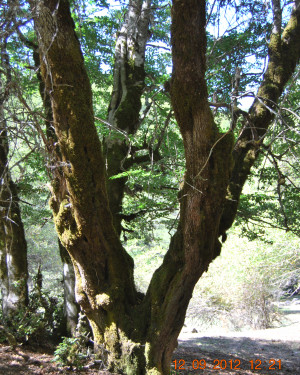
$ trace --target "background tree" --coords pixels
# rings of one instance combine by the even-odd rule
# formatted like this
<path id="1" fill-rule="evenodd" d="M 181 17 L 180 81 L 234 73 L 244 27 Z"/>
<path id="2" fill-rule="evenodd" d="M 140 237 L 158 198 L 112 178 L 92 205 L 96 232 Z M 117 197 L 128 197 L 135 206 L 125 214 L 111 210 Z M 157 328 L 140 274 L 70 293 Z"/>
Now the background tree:
<path id="1" fill-rule="evenodd" d="M 13 90 L 14 80 L 7 50 L 7 41 L 13 30 L 12 14 L 10 9 L 7 14 L 3 14 L 3 27 L 1 35 L 1 59 L 0 82 L 0 172 L 1 179 L 0 188 L 0 205 L 1 209 L 0 236 L 0 277 L 2 297 L 2 310 L 4 316 L 9 317 L 19 309 L 27 307 L 28 301 L 28 288 L 27 283 L 28 277 L 27 254 L 27 245 L 19 206 L 19 202 L 17 188 L 11 177 L 9 162 L 9 150 L 6 119 L 5 108 L 10 98 L 10 92 Z"/>
<path id="2" fill-rule="evenodd" d="M 108 111 L 108 119 L 109 125 L 116 130 L 104 139 L 105 148 L 104 153 L 107 160 L 108 193 L 111 211 L 113 215 L 114 225 L 116 229 L 117 233 L 121 234 L 122 204 L 126 181 L 126 177 L 115 179 L 110 178 L 124 171 L 124 165 L 130 155 L 132 160 L 133 156 L 130 147 L 130 137 L 134 136 L 140 126 L 140 121 L 141 99 L 145 85 L 145 56 L 146 44 L 150 35 L 149 28 L 151 9 L 151 1 L 129 1 L 128 10 L 126 14 L 125 21 L 117 35 L 115 51 L 112 95 Z"/>

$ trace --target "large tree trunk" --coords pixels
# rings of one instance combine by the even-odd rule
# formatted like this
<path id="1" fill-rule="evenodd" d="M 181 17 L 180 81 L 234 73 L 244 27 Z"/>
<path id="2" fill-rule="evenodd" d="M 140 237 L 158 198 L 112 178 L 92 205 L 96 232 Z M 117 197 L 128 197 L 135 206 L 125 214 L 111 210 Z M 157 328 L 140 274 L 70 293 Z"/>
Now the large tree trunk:
<path id="1" fill-rule="evenodd" d="M 150 35 L 149 30 L 151 0 L 130 0 L 124 24 L 122 26 L 117 38 L 115 52 L 114 76 L 111 100 L 108 111 L 108 122 L 118 131 L 112 131 L 111 135 L 104 140 L 104 151 L 107 161 L 108 193 L 110 208 L 113 216 L 113 220 L 116 231 L 120 236 L 121 230 L 121 222 L 122 202 L 124 194 L 124 190 L 127 178 L 110 179 L 110 177 L 121 173 L 128 164 L 129 149 L 130 147 L 128 138 L 121 134 L 134 135 L 139 128 L 140 122 L 141 97 L 145 86 L 145 72 L 144 67 L 146 43 Z"/>
<path id="2" fill-rule="evenodd" d="M 57 164 L 61 162 L 61 155 L 57 143 L 57 139 L 53 125 L 53 118 L 50 95 L 45 88 L 45 84 L 41 76 L 40 67 L 41 66 L 38 45 L 27 39 L 18 29 L 18 34 L 20 39 L 26 46 L 32 50 L 36 73 L 39 84 L 39 92 L 43 103 L 45 118 L 47 148 L 49 159 L 48 171 L 50 176 L 54 179 L 62 171 L 57 171 L 55 167 Z M 61 259 L 63 266 L 63 278 L 64 300 L 64 320 L 61 329 L 61 334 L 72 336 L 75 334 L 78 321 L 79 312 L 80 308 L 75 299 L 75 274 L 72 262 L 69 254 L 62 244 L 59 238 L 58 240 L 58 246 Z"/>
<path id="3" fill-rule="evenodd" d="M 27 307 L 28 301 L 28 288 L 27 284 L 28 276 L 27 253 L 27 244 L 24 231 L 18 199 L 17 188 L 11 178 L 8 163 L 8 143 L 5 116 L 4 116 L 3 103 L 0 103 L 0 174 L 1 178 L 0 187 L 0 276 L 2 299 L 2 308 L 4 316 L 9 317 L 19 309 Z"/>
<path id="4" fill-rule="evenodd" d="M 172 353 L 176 345 L 178 335 L 183 325 L 186 310 L 195 285 L 199 278 L 214 258 L 219 254 L 218 229 L 232 166 L 232 156 L 233 138 L 232 134 L 219 134 L 207 101 L 207 91 L 205 79 L 206 49 L 205 20 L 205 1 L 192 0 L 183 2 L 173 1 L 171 36 L 172 34 L 173 71 L 171 85 L 171 96 L 174 112 L 182 134 L 185 149 L 186 167 L 184 186 L 179 195 L 180 207 L 180 217 L 178 229 L 172 240 L 162 266 L 155 272 L 147 293 L 152 308 L 151 325 L 149 332 L 150 336 L 156 338 L 152 342 L 150 356 L 153 368 L 157 367 L 162 374 L 168 373 Z"/>
<path id="5" fill-rule="evenodd" d="M 40 72 L 40 56 L 38 46 L 31 42 L 25 39 L 24 41 L 33 51 L 33 57 L 35 64 L 39 86 L 39 90 L 43 103 L 45 114 L 46 136 L 48 144 L 47 146 L 50 153 L 50 158 L 49 162 L 50 166 L 48 175 L 54 179 L 58 176 L 59 180 L 61 177 L 61 171 L 56 169 L 56 167 L 61 161 L 61 154 L 57 143 L 57 139 L 53 125 L 53 116 L 49 92 L 46 90 L 45 85 Z M 78 319 L 80 308 L 75 297 L 75 274 L 72 261 L 69 254 L 62 244 L 60 239 L 58 237 L 58 243 L 59 251 L 63 267 L 63 277 L 64 299 L 64 325 L 61 330 L 67 335 L 71 336 L 75 336 Z"/>
<path id="6" fill-rule="evenodd" d="M 35 24 L 39 38 L 42 65 L 41 71 L 51 98 L 55 129 L 63 161 L 56 166 L 62 173 L 58 174 L 53 184 L 53 196 L 50 203 L 53 211 L 57 231 L 63 244 L 71 256 L 76 276 L 76 299 L 86 314 L 92 326 L 95 342 L 100 349 L 103 344 L 108 352 L 108 363 L 117 369 L 133 368 L 131 373 L 138 374 L 144 372 L 145 362 L 134 358 L 133 353 L 142 349 L 138 339 L 131 343 L 130 338 L 134 333 L 134 320 L 138 321 L 139 315 L 133 315 L 139 300 L 133 281 L 133 261 L 123 248 L 113 225 L 106 190 L 106 177 L 104 161 L 94 122 L 92 104 L 92 94 L 88 78 L 84 67 L 82 55 L 71 17 L 68 2 L 63 0 L 58 3 L 54 0 L 45 2 L 40 1 L 32 4 L 35 14 Z"/>
<path id="7" fill-rule="evenodd" d="M 230 131 L 224 134 L 218 132 L 208 105 L 205 78 L 205 57 L 206 47 L 205 24 L 205 0 L 173 1 L 172 45 L 173 49 L 173 75 L 171 89 L 173 107 L 183 137 L 186 161 L 186 171 L 184 187 L 180 194 L 180 221 L 162 265 L 154 274 L 145 296 L 136 292 L 133 277 L 133 261 L 122 246 L 114 226 L 106 189 L 106 175 L 103 154 L 94 124 L 91 89 L 84 65 L 79 43 L 75 33 L 67 0 L 38 1 L 32 3 L 42 62 L 42 75 L 51 98 L 55 129 L 63 160 L 55 165 L 60 172 L 53 182 L 53 193 L 51 203 L 57 231 L 62 242 L 71 256 L 76 275 L 76 297 L 92 326 L 96 346 L 111 370 L 129 374 L 168 374 L 171 357 L 184 321 L 185 313 L 195 284 L 214 258 L 220 253 L 221 246 L 218 240 L 220 224 L 233 165 L 232 150 L 234 137 Z"/>

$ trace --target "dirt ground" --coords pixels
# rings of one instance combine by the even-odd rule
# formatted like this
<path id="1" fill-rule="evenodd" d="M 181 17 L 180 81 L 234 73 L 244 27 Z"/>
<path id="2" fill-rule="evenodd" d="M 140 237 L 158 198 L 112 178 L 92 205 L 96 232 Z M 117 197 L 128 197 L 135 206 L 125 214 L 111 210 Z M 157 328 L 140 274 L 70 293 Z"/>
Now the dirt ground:
<path id="1" fill-rule="evenodd" d="M 221 332 L 217 336 L 215 332 L 204 336 L 198 333 L 187 332 L 188 328 L 179 336 L 179 345 L 177 349 L 174 353 L 174 360 L 172 364 L 173 369 L 172 373 L 177 375 L 200 374 L 209 374 L 224 375 L 235 374 L 244 375 L 253 374 L 300 375 L 300 299 L 296 298 L 289 304 L 285 304 L 284 309 L 284 317 L 282 321 L 282 325 L 278 328 L 262 330 L 255 330 L 244 332 Z M 179 370 L 180 366 L 186 370 Z"/>
<path id="2" fill-rule="evenodd" d="M 178 347 L 174 353 L 171 374 L 177 375 L 206 374 L 227 375 L 231 374 L 240 375 L 257 374 L 296 375 L 300 374 L 300 302 L 296 302 L 287 307 L 283 326 L 273 329 L 245 332 L 220 332 L 219 335 L 213 334 L 202 335 L 198 333 L 187 332 L 189 327 L 180 335 Z M 7 346 L 0 344 L 0 375 L 28 375 L 57 374 L 70 374 L 76 372 L 71 370 L 58 368 L 52 361 L 53 357 L 51 349 L 43 348 L 36 349 L 23 347 L 19 347 L 14 350 Z M 101 363 L 91 368 L 85 368 L 78 373 L 90 375 L 109 375 L 110 373 L 101 368 Z"/>

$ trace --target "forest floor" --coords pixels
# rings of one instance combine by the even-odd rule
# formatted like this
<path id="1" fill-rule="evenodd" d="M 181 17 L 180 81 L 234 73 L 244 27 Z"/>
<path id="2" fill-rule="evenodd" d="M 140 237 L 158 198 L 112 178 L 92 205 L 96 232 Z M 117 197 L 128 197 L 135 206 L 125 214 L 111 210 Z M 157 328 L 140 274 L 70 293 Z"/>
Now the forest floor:
<path id="1" fill-rule="evenodd" d="M 300 300 L 295 298 L 294 302 L 284 308 L 285 317 L 283 325 L 277 328 L 243 332 L 221 332 L 217 334 L 208 334 L 204 336 L 198 333 L 187 332 L 192 327 L 187 327 L 179 338 L 179 344 L 174 354 L 171 375 L 196 375 L 200 374 L 213 375 L 241 375 L 258 374 L 295 375 L 300 374 Z M 76 372 L 65 368 L 58 368 L 53 361 L 53 349 L 47 348 L 18 347 L 13 350 L 8 346 L 0 345 L 0 375 L 28 375 L 57 374 L 70 374 Z M 77 373 L 91 375 L 110 375 L 108 371 L 101 370 L 98 365 L 93 368 L 85 368 Z"/>

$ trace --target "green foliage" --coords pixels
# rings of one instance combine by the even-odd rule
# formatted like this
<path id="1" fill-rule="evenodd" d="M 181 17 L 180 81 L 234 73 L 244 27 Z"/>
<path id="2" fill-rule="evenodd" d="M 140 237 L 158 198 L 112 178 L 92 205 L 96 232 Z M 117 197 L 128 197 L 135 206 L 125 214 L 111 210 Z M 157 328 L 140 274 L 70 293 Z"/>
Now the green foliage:
<path id="1" fill-rule="evenodd" d="M 37 280 L 34 280 L 35 285 L 29 295 L 29 305 L 24 309 L 19 309 L 10 317 L 3 317 L 0 311 L 0 319 L 8 332 L 13 336 L 18 343 L 45 343 L 54 338 L 60 334 L 61 326 L 63 319 L 63 302 L 61 298 L 57 298 L 51 297 L 49 291 L 42 291 L 38 285 Z M 0 331 L 0 342 L 4 342 L 7 339 L 4 333 Z"/>
<path id="2" fill-rule="evenodd" d="M 83 349 L 81 340 L 77 337 L 73 338 L 64 337 L 62 342 L 58 345 L 54 353 L 55 356 L 54 359 L 55 362 L 62 366 L 67 366 L 72 368 L 74 367 L 78 369 L 82 369 L 82 368 L 85 363 L 87 359 L 87 355 L 82 353 Z"/>
<path id="3" fill-rule="evenodd" d="M 87 322 L 87 318 L 81 313 L 79 313 L 78 322 L 76 329 L 75 337 L 70 338 L 68 337 L 63 337 L 61 342 L 56 348 L 54 353 L 55 357 L 54 356 L 53 362 L 55 362 L 61 366 L 67 366 L 71 368 L 81 369 L 88 360 L 90 356 L 90 349 L 87 345 L 89 341 L 90 330 L 89 326 Z"/>
<path id="4" fill-rule="evenodd" d="M 133 238 L 136 233 L 142 233 L 151 239 L 155 220 L 160 220 L 170 230 L 175 227 L 173 218 L 178 208 L 177 196 L 184 173 L 184 154 L 182 140 L 173 114 L 169 123 L 166 122 L 171 106 L 168 92 L 164 92 L 164 84 L 169 81 L 171 68 L 170 34 L 171 14 L 170 4 L 165 1 L 154 1 L 150 29 L 151 33 L 146 54 L 146 86 L 142 99 L 141 118 L 150 102 L 151 106 L 134 137 L 127 144 L 131 168 L 124 167 L 124 172 L 111 178 L 129 177 L 122 215 L 127 216 L 137 214 L 134 220 L 122 222 L 127 231 L 125 238 Z M 258 1 L 248 2 L 217 1 L 207 7 L 209 23 L 207 29 L 208 46 L 207 55 L 207 79 L 210 98 L 216 93 L 218 102 L 232 103 L 233 80 L 237 66 L 243 69 L 238 93 L 256 90 L 261 77 L 272 21 L 268 5 Z M 254 229 L 251 223 L 257 224 L 260 217 L 271 226 L 284 227 L 296 233 L 298 227 L 299 198 L 297 170 L 298 140 L 295 128 L 297 118 L 285 109 L 276 119 L 278 125 L 268 140 L 272 140 L 272 152 L 277 155 L 284 155 L 289 146 L 294 156 L 292 160 L 293 168 L 281 164 L 279 169 L 293 181 L 287 180 L 279 203 L 277 187 L 278 173 L 274 165 L 266 165 L 261 157 L 259 161 L 264 168 L 256 168 L 255 177 L 259 183 L 241 197 L 238 225 L 243 222 L 243 233 L 254 238 L 262 235 L 263 229 Z M 75 1 L 71 3 L 73 16 L 83 52 L 94 95 L 94 109 L 97 117 L 105 119 L 110 100 L 113 75 L 113 61 L 116 36 L 124 20 L 126 6 L 124 2 L 111 3 L 91 0 L 87 3 Z M 47 187 L 48 177 L 44 167 L 45 159 L 34 127 L 24 127 L 25 141 L 19 141 L 12 154 L 12 162 L 19 162 L 30 150 L 26 145 L 37 148 L 19 165 L 22 171 L 16 166 L 13 171 L 19 186 L 21 199 L 29 203 L 23 205 L 23 215 L 29 225 L 47 221 L 51 214 L 45 203 L 49 196 Z M 15 80 L 21 82 L 22 94 L 33 109 L 43 112 L 35 71 L 27 68 L 33 66 L 32 51 L 23 44 L 15 33 L 8 41 L 8 48 L 14 68 Z M 287 88 L 283 102 L 288 109 L 296 105 L 299 93 L 296 76 Z M 14 106 L 7 107 L 9 122 L 17 113 L 18 125 L 31 120 L 30 114 L 22 112 L 22 107 L 14 99 Z M 223 131 L 229 128 L 231 113 L 226 107 L 215 112 L 215 119 Z M 95 121 L 100 137 L 111 138 L 117 137 L 124 142 L 124 137 L 99 121 Z M 33 30 L 29 24 L 21 30 L 29 41 L 36 41 Z M 280 137 L 283 125 L 286 129 L 285 138 L 292 140 L 288 145 Z M 241 117 L 237 125 L 237 132 L 245 125 Z M 132 165 L 132 159 L 141 157 L 145 160 Z M 39 125 L 44 129 L 44 120 L 38 116 Z M 21 17 L 25 14 L 21 9 L 17 16 Z M 282 14 L 285 23 L 287 10 Z M 135 186 L 143 187 L 136 192 Z M 274 140 L 274 135 L 279 135 L 278 140 Z"/>
<path id="5" fill-rule="evenodd" d="M 7 331 L 15 338 L 18 343 L 22 343 L 30 341 L 37 341 L 45 336 L 45 323 L 42 315 L 35 312 L 30 311 L 30 309 L 22 310 L 24 309 L 19 309 L 14 315 L 13 319 L 8 319 L 3 317 L 0 311 L 0 318 L 5 326 Z M 6 335 L 0 331 L 0 342 L 5 342 L 7 339 Z"/>
<path id="6" fill-rule="evenodd" d="M 299 235 L 299 231 L 300 223 L 299 219 L 300 205 L 300 192 L 299 188 L 300 178 L 299 169 L 300 142 L 299 133 L 297 130 L 297 114 L 292 112 L 287 116 L 278 117 L 272 127 L 272 132 L 266 138 L 266 146 L 262 151 L 252 175 L 241 196 L 237 224 L 244 223 L 244 233 L 253 237 L 255 230 L 255 226 L 263 232 L 264 228 L 271 227 L 276 227 L 281 228 Z M 284 100 L 289 100 L 296 106 L 294 94 L 292 89 L 290 97 L 287 93 Z"/>
<path id="7" fill-rule="evenodd" d="M 208 30 L 208 64 L 207 79 L 210 95 L 214 93 L 218 93 L 218 101 L 230 103 L 231 99 L 231 93 L 236 66 L 242 68 L 242 77 L 239 89 L 242 92 L 257 87 L 261 74 L 267 49 L 267 40 L 270 34 L 271 28 L 270 19 L 267 17 L 268 11 L 264 4 L 259 1 L 233 3 L 229 2 L 221 2 L 216 6 L 209 10 L 210 14 Z"/>

